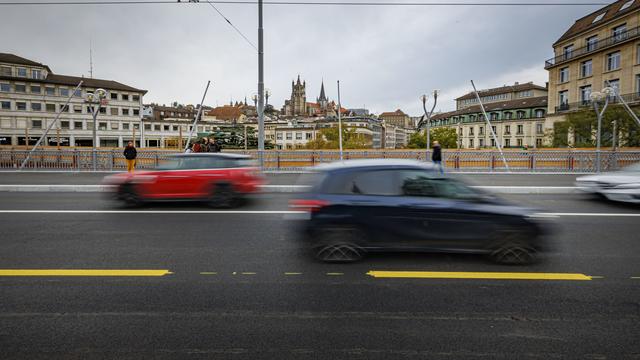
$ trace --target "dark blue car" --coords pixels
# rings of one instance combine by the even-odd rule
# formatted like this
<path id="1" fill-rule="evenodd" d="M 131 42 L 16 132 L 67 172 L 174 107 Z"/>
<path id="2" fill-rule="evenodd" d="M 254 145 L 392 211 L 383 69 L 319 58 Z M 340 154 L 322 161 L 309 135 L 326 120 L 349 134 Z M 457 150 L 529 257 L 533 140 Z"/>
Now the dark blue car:
<path id="1" fill-rule="evenodd" d="M 301 238 L 308 241 L 317 259 L 328 262 L 348 262 L 360 260 L 367 252 L 382 251 L 412 251 L 473 253 L 487 254 L 495 262 L 511 264 L 524 264 L 533 262 L 539 253 L 549 248 L 544 242 L 545 227 L 533 210 L 516 206 L 473 188 L 454 178 L 441 175 L 428 164 L 412 161 L 390 160 L 356 160 L 319 166 L 310 174 L 306 174 L 304 182 L 310 186 L 308 192 L 291 201 L 291 208 L 304 211 L 299 215 L 304 219 Z"/>

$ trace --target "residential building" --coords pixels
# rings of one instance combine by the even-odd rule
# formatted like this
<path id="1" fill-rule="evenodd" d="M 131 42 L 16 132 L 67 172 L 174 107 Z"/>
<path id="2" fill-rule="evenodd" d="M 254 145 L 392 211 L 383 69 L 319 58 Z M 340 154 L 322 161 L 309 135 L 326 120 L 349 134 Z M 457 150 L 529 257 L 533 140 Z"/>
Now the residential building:
<path id="1" fill-rule="evenodd" d="M 545 62 L 545 67 L 549 75 L 549 116 L 556 121 L 563 121 L 567 112 L 591 108 L 590 92 L 601 91 L 604 87 L 611 86 L 629 102 L 638 105 L 640 90 L 640 0 L 620 0 L 591 13 L 577 20 L 553 45 L 555 56 Z"/>
<path id="2" fill-rule="evenodd" d="M 405 114 L 402 110 L 398 109 L 393 112 L 385 112 L 381 113 L 378 117 L 386 124 L 393 125 L 406 128 L 414 128 L 416 124 L 414 122 L 410 116 Z"/>
<path id="3" fill-rule="evenodd" d="M 246 121 L 247 117 L 242 111 L 244 105 L 239 104 L 232 105 L 232 104 L 214 108 L 205 115 L 212 117 L 216 119 L 222 120 L 228 123 L 233 124 L 242 123 Z"/>
<path id="4" fill-rule="evenodd" d="M 144 131 L 141 130 L 143 98 L 147 91 L 114 81 L 56 74 L 47 65 L 12 54 L 0 53 L 0 145 L 34 145 L 60 112 L 60 117 L 44 141 L 44 145 L 77 146 L 93 146 L 93 128 L 92 105 L 86 101 L 86 95 L 100 88 L 107 91 L 107 97 L 100 107 L 97 119 L 97 147 L 120 147 L 135 136 L 137 144 L 144 143 Z M 82 80 L 82 86 L 74 93 L 73 91 Z M 71 95 L 71 99 L 67 107 L 63 106 Z"/>
<path id="5" fill-rule="evenodd" d="M 185 145 L 190 132 L 193 138 L 197 137 L 199 133 L 207 133 L 213 131 L 216 127 L 226 122 L 204 115 L 211 109 L 204 106 L 198 122 L 192 132 L 193 124 L 198 113 L 198 109 L 192 105 L 186 105 L 169 106 L 153 104 L 144 105 L 143 127 L 145 135 L 145 146 L 153 148 L 181 148 Z"/>
<path id="6" fill-rule="evenodd" d="M 553 127 L 553 122 L 546 118 L 547 108 L 547 98 L 545 88 L 531 83 L 508 86 L 478 91 L 481 98 L 487 98 L 487 103 L 483 102 L 485 109 L 497 138 L 502 147 L 540 147 L 549 145 L 550 139 L 544 135 Z M 455 128 L 458 135 L 458 144 L 460 148 L 483 148 L 496 146 L 495 140 L 492 135 L 491 129 L 487 129 L 487 123 L 479 104 L 471 105 L 466 100 L 472 99 L 474 93 L 470 93 L 456 99 L 458 108 L 454 111 L 436 114 L 432 117 L 431 128 L 446 127 Z"/>

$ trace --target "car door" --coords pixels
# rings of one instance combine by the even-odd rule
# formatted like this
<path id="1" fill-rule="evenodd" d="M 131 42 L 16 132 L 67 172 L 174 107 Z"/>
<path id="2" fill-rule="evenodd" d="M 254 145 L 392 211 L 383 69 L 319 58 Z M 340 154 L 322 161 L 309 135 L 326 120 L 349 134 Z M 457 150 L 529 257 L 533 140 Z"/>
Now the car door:
<path id="1" fill-rule="evenodd" d="M 175 198 L 179 199 L 184 198 L 190 198 L 194 196 L 194 190 L 196 189 L 198 168 L 200 161 L 196 156 L 179 156 L 177 166 L 171 170 L 163 171 L 158 179 L 161 196 L 165 198 Z"/>

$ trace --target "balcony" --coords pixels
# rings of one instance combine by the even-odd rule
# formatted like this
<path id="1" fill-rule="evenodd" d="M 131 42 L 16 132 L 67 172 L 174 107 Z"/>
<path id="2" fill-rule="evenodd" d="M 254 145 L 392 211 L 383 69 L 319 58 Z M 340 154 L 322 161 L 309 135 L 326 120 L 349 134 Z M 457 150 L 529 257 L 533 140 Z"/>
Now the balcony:
<path id="1" fill-rule="evenodd" d="M 636 27 L 610 37 L 602 39 L 597 42 L 576 49 L 550 59 L 545 62 L 545 70 L 560 64 L 586 55 L 592 53 L 597 52 L 621 43 L 640 37 L 640 27 Z"/>
<path id="2" fill-rule="evenodd" d="M 591 100 L 582 101 L 573 103 L 565 103 L 555 107 L 555 113 L 561 113 L 570 111 L 574 111 L 586 109 L 591 109 L 593 106 Z M 621 96 L 624 100 L 626 102 L 629 104 L 640 102 L 640 91 L 635 93 L 627 94 Z M 617 97 L 609 97 L 609 104 L 616 104 L 621 103 Z"/>

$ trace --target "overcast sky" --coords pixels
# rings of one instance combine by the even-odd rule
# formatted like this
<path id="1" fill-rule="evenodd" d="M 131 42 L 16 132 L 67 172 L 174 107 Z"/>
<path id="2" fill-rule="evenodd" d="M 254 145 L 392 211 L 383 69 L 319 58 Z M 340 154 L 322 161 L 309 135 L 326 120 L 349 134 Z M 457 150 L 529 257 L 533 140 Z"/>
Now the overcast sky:
<path id="1" fill-rule="evenodd" d="M 481 88 L 531 81 L 543 85 L 548 80 L 543 61 L 553 56 L 551 44 L 578 18 L 596 10 L 598 6 L 491 7 L 486 6 L 402 7 L 292 6 L 265 6 L 265 84 L 273 92 L 269 102 L 279 109 L 290 95 L 292 80 L 299 74 L 307 83 L 307 101 L 315 101 L 323 78 L 328 98 L 337 99 L 336 80 L 340 80 L 343 107 L 366 107 L 375 113 L 400 108 L 411 115 L 422 114 L 419 96 L 436 88 L 443 92 L 437 110 L 445 111 L 455 109 L 454 98 L 470 90 L 470 78 Z M 214 106 L 250 97 L 257 90 L 257 52 L 243 39 L 205 2 L 198 4 L 46 6 L 0 6 L 0 33 L 4 34 L 0 51 L 12 53 L 49 65 L 55 73 L 80 76 L 89 72 L 89 42 L 93 42 L 94 77 L 114 80 L 146 90 L 145 103 L 198 103 L 208 79 L 213 85 L 204 103 Z M 257 9 L 255 5 L 219 4 L 217 8 L 253 42 L 257 44 Z"/>

